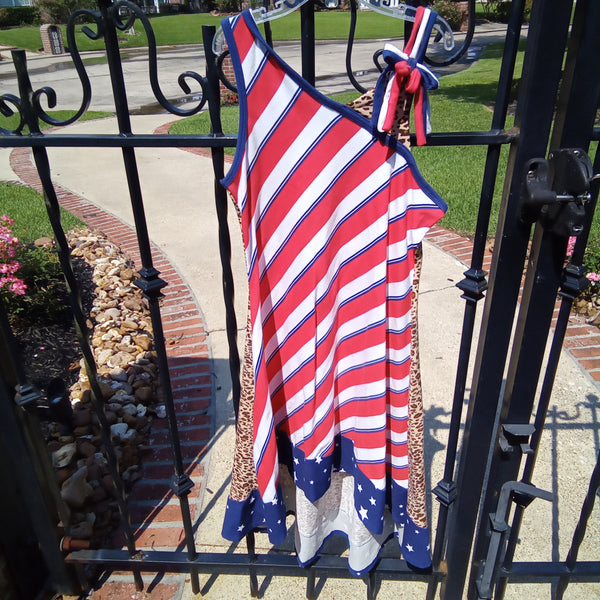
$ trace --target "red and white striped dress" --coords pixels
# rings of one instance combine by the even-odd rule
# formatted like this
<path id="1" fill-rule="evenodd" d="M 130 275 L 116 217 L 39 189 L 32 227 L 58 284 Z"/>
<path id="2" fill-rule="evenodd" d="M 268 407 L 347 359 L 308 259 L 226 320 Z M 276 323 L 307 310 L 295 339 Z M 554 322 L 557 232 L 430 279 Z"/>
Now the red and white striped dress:
<path id="1" fill-rule="evenodd" d="M 320 94 L 275 54 L 263 39 L 249 10 L 222 23 L 234 66 L 240 101 L 239 140 L 233 164 L 223 184 L 231 191 L 240 209 L 249 280 L 255 384 L 253 450 L 259 490 L 244 502 L 229 501 L 223 534 L 230 539 L 239 539 L 254 527 L 266 526 L 273 544 L 281 543 L 286 534 L 286 509 L 280 484 L 279 463 L 286 463 L 297 487 L 309 502 L 316 503 L 329 492 L 333 476 L 342 472 L 351 476 L 355 519 L 374 536 L 387 536 L 391 521 L 396 532 L 402 532 L 401 546 L 408 562 L 424 567 L 429 565 L 428 533 L 410 523 L 406 511 L 408 473 L 407 428 L 411 330 L 410 310 L 415 249 L 429 228 L 443 216 L 447 205 L 422 178 L 409 151 L 385 134 L 376 132 L 369 120 Z M 345 525 L 336 521 L 328 530 L 344 532 Z M 313 557 L 298 552 L 302 564 Z M 323 540 L 314 542 L 316 553 Z"/>

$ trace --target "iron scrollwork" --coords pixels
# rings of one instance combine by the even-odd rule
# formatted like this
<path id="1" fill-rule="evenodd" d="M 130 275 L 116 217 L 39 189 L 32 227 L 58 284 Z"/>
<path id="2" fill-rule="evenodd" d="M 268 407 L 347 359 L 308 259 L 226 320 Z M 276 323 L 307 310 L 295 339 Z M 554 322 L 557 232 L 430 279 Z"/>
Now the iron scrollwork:
<path id="1" fill-rule="evenodd" d="M 78 47 L 75 32 L 77 22 L 83 17 L 92 21 L 94 28 L 84 24 L 80 31 L 91 40 L 105 39 L 108 26 L 123 32 L 130 29 L 138 18 L 141 22 L 148 40 L 149 74 L 151 88 L 155 98 L 164 109 L 175 115 L 185 117 L 194 115 L 204 108 L 207 100 L 207 83 L 206 78 L 193 71 L 186 71 L 178 76 L 178 84 L 185 94 L 193 93 L 188 81 L 194 80 L 200 87 L 197 103 L 191 108 L 184 109 L 176 106 L 166 98 L 159 83 L 156 39 L 148 18 L 138 6 L 127 0 L 121 0 L 111 4 L 105 13 L 89 9 L 76 10 L 71 14 L 66 29 L 68 50 L 82 87 L 82 97 L 80 105 L 73 115 L 65 119 L 58 119 L 50 115 L 48 109 L 56 108 L 58 95 L 53 87 L 46 86 L 31 92 L 29 101 L 11 94 L 0 95 L 0 114 L 7 118 L 19 113 L 19 123 L 12 129 L 0 127 L 0 132 L 9 135 L 21 135 L 26 124 L 32 133 L 39 133 L 39 129 L 33 125 L 32 118 L 52 126 L 66 126 L 78 121 L 90 106 L 92 95 L 91 83 Z M 28 80 L 25 54 L 18 51 L 13 51 L 13 59 L 18 76 L 22 73 Z"/>

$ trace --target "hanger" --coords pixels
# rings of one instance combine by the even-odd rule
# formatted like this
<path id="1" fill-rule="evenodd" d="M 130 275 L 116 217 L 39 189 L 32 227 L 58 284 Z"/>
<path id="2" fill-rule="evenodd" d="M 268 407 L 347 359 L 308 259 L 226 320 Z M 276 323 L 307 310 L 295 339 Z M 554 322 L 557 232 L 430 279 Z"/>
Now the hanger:
<path id="1" fill-rule="evenodd" d="M 293 12 L 298 8 L 308 2 L 308 0 L 279 0 L 274 2 L 274 8 L 268 11 L 265 6 L 258 7 L 250 11 L 254 19 L 257 24 L 268 22 L 285 16 Z M 223 52 L 224 44 L 224 34 L 221 27 L 219 27 L 214 38 L 212 47 L 214 54 L 219 55 Z"/>
<path id="2" fill-rule="evenodd" d="M 394 0 L 359 0 L 359 4 L 363 7 L 394 18 L 414 22 L 417 8 Z M 288 15 L 307 2 L 309 0 L 279 0 L 274 3 L 274 8 L 269 11 L 263 6 L 251 10 L 254 19 L 257 24 L 267 22 Z M 451 26 L 438 14 L 433 28 L 442 36 L 445 49 L 449 51 L 455 46 Z M 215 35 L 212 48 L 215 55 L 220 55 L 224 48 L 224 34 L 220 26 Z"/>
<path id="3" fill-rule="evenodd" d="M 388 16 L 406 21 L 414 22 L 416 17 L 417 7 L 407 5 L 396 0 L 357 0 L 360 6 Z M 445 19 L 438 14 L 433 28 L 440 34 L 442 39 L 445 50 L 450 51 L 454 48 L 454 39 L 451 27 Z"/>

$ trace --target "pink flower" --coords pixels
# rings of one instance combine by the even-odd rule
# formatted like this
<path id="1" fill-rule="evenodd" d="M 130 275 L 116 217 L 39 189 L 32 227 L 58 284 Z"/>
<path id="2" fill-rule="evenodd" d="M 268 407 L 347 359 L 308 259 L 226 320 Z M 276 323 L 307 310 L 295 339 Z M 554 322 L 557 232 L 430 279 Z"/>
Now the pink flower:
<path id="1" fill-rule="evenodd" d="M 600 282 L 600 274 L 593 272 L 589 272 L 591 273 L 587 273 L 586 277 L 591 281 L 594 283 L 596 283 Z"/>
<path id="2" fill-rule="evenodd" d="M 573 252 L 576 241 L 577 238 L 575 236 L 571 236 L 568 241 L 568 245 L 566 254 L 567 256 L 571 256 Z"/>

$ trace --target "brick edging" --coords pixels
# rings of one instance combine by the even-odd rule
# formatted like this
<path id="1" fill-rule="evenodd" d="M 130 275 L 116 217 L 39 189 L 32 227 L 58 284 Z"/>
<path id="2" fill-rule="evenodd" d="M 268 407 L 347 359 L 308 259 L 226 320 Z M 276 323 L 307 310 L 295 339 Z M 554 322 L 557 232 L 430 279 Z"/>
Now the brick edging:
<path id="1" fill-rule="evenodd" d="M 188 496 L 192 521 L 200 515 L 200 498 L 204 488 L 205 474 L 201 461 L 212 432 L 211 412 L 213 393 L 206 329 L 201 311 L 188 285 L 163 252 L 155 244 L 151 244 L 153 264 L 168 285 L 163 291 L 165 295 L 161 302 L 161 313 L 175 407 L 177 412 L 181 447 L 186 472 L 195 484 Z M 171 491 L 170 480 L 173 473 L 172 457 L 167 420 L 154 420 L 148 440 L 149 451 L 144 455 L 142 478 L 135 484 L 129 497 L 129 504 L 137 549 L 180 549 L 184 539 L 178 500 Z M 60 204 L 90 227 L 101 231 L 140 267 L 141 261 L 135 230 L 112 214 L 58 185 L 53 184 Z M 115 573 L 87 598 L 91 600 L 121 600 L 125 597 L 139 599 L 151 596 L 153 600 L 173 600 L 181 596 L 185 575 L 166 575 L 161 582 L 148 586 L 155 578 L 154 574 L 144 576 L 147 592 L 135 592 L 131 575 L 127 573 Z M 10 154 L 10 163 L 13 170 L 26 185 L 42 193 L 42 187 L 28 148 L 15 148 Z M 120 529 L 116 536 L 116 544 L 125 541 Z"/>
<path id="2" fill-rule="evenodd" d="M 563 347 L 597 386 L 600 382 L 600 328 L 587 324 L 584 317 L 572 312 L 569 317 L 569 321 L 564 341 Z M 466 268 L 471 257 L 473 246 L 472 240 L 437 226 L 434 226 L 427 234 L 426 239 L 441 249 L 464 263 Z M 492 256 L 491 252 L 486 251 L 483 263 L 483 269 L 489 272 Z M 556 326 L 560 304 L 560 300 L 558 297 L 554 310 L 552 321 L 552 326 Z"/>

